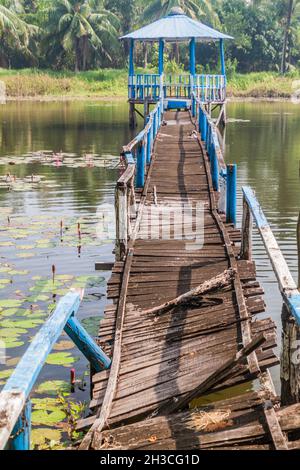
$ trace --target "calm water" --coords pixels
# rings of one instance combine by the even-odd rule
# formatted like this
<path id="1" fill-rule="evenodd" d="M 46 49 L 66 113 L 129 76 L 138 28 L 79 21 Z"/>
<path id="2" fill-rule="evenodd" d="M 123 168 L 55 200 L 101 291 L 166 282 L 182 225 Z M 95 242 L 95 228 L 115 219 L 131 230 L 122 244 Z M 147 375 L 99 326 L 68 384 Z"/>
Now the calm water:
<path id="1" fill-rule="evenodd" d="M 123 144 L 130 140 L 127 103 L 11 103 L 0 106 L 0 163 L 5 161 L 6 165 L 0 165 L 0 177 L 9 174 L 14 175 L 20 183 L 11 190 L 0 186 L 0 340 L 7 339 L 8 366 L 0 366 L 0 388 L 28 345 L 31 339 L 53 309 L 58 299 L 72 286 L 86 288 L 86 295 L 78 315 L 92 334 L 96 334 L 105 299 L 107 273 L 94 273 L 94 262 L 113 260 L 113 246 L 96 236 L 98 209 L 113 203 L 115 182 L 119 171 L 109 164 L 110 169 L 93 165 L 93 156 L 87 158 L 86 154 L 99 156 L 97 161 L 114 161 L 113 156 L 117 157 Z M 228 106 L 229 123 L 226 134 L 226 146 L 227 162 L 237 162 L 239 170 L 239 186 L 251 185 L 255 190 L 275 233 L 293 274 L 297 276 L 296 242 L 295 233 L 299 207 L 300 107 L 287 103 L 235 103 Z M 88 399 L 88 386 L 82 387 L 82 376 L 88 382 L 86 362 L 66 337 L 61 337 L 49 362 L 44 368 L 38 383 L 42 384 L 34 404 L 34 422 L 36 426 L 52 426 L 63 417 L 53 411 L 58 407 L 53 398 L 56 389 L 69 382 L 70 368 L 74 367 L 80 384 L 72 398 L 83 401 Z M 281 299 L 274 276 L 259 239 L 255 236 L 255 256 L 260 280 L 266 292 L 267 312 L 276 322 L 280 333 Z M 28 153 L 42 150 L 69 154 L 68 166 L 57 162 L 41 165 L 35 162 L 27 163 Z M 32 185 L 21 181 L 33 174 L 43 176 L 41 184 Z M 1 307 L 1 302 L 10 301 L 9 308 Z M 278 369 L 273 375 L 279 386 Z M 21 164 L 8 165 L 19 159 L 23 159 Z M 49 384 L 49 379 L 62 381 Z M 241 196 L 239 209 L 241 213 Z"/>

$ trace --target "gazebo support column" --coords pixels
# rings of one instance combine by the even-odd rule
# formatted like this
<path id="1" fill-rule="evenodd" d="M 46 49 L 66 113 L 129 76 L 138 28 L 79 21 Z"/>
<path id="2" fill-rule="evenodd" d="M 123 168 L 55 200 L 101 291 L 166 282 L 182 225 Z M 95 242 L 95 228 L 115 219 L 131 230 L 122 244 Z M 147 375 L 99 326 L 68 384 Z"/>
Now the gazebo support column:
<path id="1" fill-rule="evenodd" d="M 224 41 L 222 38 L 220 41 L 220 49 L 221 67 L 221 74 L 226 77 L 226 71 L 225 58 L 224 45 Z"/>
<path id="2" fill-rule="evenodd" d="M 161 109 L 163 113 L 164 99 L 164 43 L 163 39 L 160 39 L 159 44 L 159 65 L 160 85 L 160 93 Z"/>
<path id="3" fill-rule="evenodd" d="M 193 117 L 195 117 L 196 109 L 196 104 L 194 99 L 193 98 L 194 87 L 195 83 L 196 67 L 196 42 L 195 38 L 192 38 L 190 42 L 190 86 L 191 90 L 192 106 L 192 113 Z"/>
<path id="4" fill-rule="evenodd" d="M 224 77 L 225 83 L 225 88 L 226 86 L 226 70 L 225 57 L 224 44 L 224 40 L 220 38 L 220 57 L 221 69 L 221 73 Z M 221 127 L 225 127 L 226 123 L 226 108 L 225 99 L 224 102 L 221 106 L 220 113 L 217 121 L 218 125 L 221 125 Z"/>
<path id="5" fill-rule="evenodd" d="M 134 67 L 134 40 L 132 39 L 130 40 L 129 59 L 129 75 L 128 79 L 129 87 L 129 98 L 130 100 L 134 100 L 135 98 L 134 81 L 134 76 L 135 72 Z M 134 101 L 130 101 L 129 103 L 129 124 L 132 129 L 136 127 L 137 125 L 137 121 L 136 117 Z"/>

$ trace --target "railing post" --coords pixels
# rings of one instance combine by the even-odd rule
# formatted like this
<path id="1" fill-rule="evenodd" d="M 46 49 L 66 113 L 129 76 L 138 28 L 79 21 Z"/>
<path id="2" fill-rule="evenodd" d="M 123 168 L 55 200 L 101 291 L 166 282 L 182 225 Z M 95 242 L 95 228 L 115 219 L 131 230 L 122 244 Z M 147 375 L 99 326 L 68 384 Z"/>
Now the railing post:
<path id="1" fill-rule="evenodd" d="M 9 447 L 11 450 L 20 451 L 30 451 L 31 427 L 31 417 L 32 405 L 30 400 L 27 400 L 24 409 L 22 413 L 19 417 L 13 430 Z"/>
<path id="2" fill-rule="evenodd" d="M 151 128 L 150 128 L 147 134 L 147 165 L 150 165 L 151 161 Z M 149 119 L 148 120 L 149 122 Z"/>
<path id="3" fill-rule="evenodd" d="M 152 124 L 153 128 L 152 126 L 153 134 L 153 143 L 156 137 L 156 122 L 157 116 L 156 118 L 156 114 L 154 111 L 153 116 L 153 126 Z"/>
<path id="4" fill-rule="evenodd" d="M 243 201 L 243 213 L 242 230 L 241 253 L 241 259 L 251 261 L 252 259 L 252 241 L 253 217 L 250 208 L 244 196 Z"/>
<path id="5" fill-rule="evenodd" d="M 206 142 L 207 136 L 207 119 L 206 115 L 202 110 L 203 115 L 202 128 L 202 139 L 205 143 Z"/>
<path id="6" fill-rule="evenodd" d="M 227 165 L 227 223 L 232 223 L 230 224 L 236 225 L 236 221 L 237 199 L 237 164 Z"/>
<path id="7" fill-rule="evenodd" d="M 95 342 L 83 327 L 80 323 L 75 316 L 72 316 L 67 323 L 64 330 L 72 340 L 78 348 L 84 355 L 90 363 L 96 373 L 109 369 L 111 365 L 111 361 L 108 357 L 103 351 Z"/>
<path id="8" fill-rule="evenodd" d="M 196 101 L 195 96 L 193 91 L 192 96 L 192 117 L 196 117 Z"/>
<path id="9" fill-rule="evenodd" d="M 137 159 L 137 179 L 136 184 L 137 188 L 142 188 L 144 187 L 145 179 L 145 148 L 144 141 L 142 141 L 139 145 Z"/>
<path id="10" fill-rule="evenodd" d="M 128 219 L 127 215 L 128 211 L 127 202 L 127 189 L 125 185 L 117 185 L 115 193 L 115 202 L 116 224 L 116 261 L 122 261 L 127 251 L 127 245 L 128 241 L 127 237 L 128 231 Z"/>
<path id="11" fill-rule="evenodd" d="M 212 178 L 213 188 L 215 191 L 219 191 L 219 178 L 218 163 L 216 151 L 214 144 L 212 142 L 211 147 L 211 156 L 210 154 L 211 168 Z"/>

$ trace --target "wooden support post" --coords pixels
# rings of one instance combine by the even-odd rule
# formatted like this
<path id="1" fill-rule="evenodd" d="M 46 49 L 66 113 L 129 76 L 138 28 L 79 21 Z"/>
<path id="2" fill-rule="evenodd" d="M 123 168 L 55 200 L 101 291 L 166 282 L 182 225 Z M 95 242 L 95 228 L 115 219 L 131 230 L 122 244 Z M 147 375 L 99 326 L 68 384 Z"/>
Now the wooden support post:
<path id="1" fill-rule="evenodd" d="M 128 239 L 127 235 L 128 231 L 127 223 L 128 225 L 127 210 L 128 212 L 127 203 L 127 185 L 117 185 L 115 193 L 115 202 L 116 224 L 116 261 L 122 261 L 127 251 L 127 247 Z"/>
<path id="2" fill-rule="evenodd" d="M 215 147 L 213 143 L 212 142 L 210 151 L 211 153 L 210 159 L 211 165 L 211 170 L 212 176 L 213 188 L 215 191 L 219 191 L 219 169 L 217 156 Z"/>
<path id="3" fill-rule="evenodd" d="M 137 120 L 136 115 L 135 106 L 133 102 L 130 102 L 129 105 L 129 124 L 131 129 L 135 129 L 137 126 Z"/>
<path id="4" fill-rule="evenodd" d="M 146 158 L 145 151 L 145 144 L 143 140 L 139 145 L 138 149 L 137 162 L 137 175 L 136 184 L 137 188 L 142 188 L 144 187 L 145 179 L 145 163 Z"/>
<path id="5" fill-rule="evenodd" d="M 99 346 L 95 342 L 92 338 L 83 327 L 76 317 L 72 316 L 67 323 L 64 330 L 90 363 L 96 372 L 97 373 L 109 369 L 111 365 L 111 361 Z"/>
<path id="6" fill-rule="evenodd" d="M 207 126 L 208 126 L 206 114 L 202 111 L 203 115 L 203 120 L 202 135 L 202 139 L 205 143 L 206 142 L 207 136 Z"/>
<path id="7" fill-rule="evenodd" d="M 236 223 L 237 200 L 237 164 L 227 165 L 227 212 L 226 210 L 227 218 L 227 223 L 232 223 L 235 227 Z"/>
<path id="8" fill-rule="evenodd" d="M 241 253 L 240 255 L 241 259 L 251 261 L 252 259 L 252 246 L 253 224 L 253 217 L 248 204 L 244 196 L 243 201 L 243 211 L 242 232 Z"/>
<path id="9" fill-rule="evenodd" d="M 9 446 L 10 450 L 19 451 L 30 451 L 31 427 L 31 417 L 32 405 L 30 400 L 27 400 L 23 411 L 19 417 L 15 426 L 12 433 L 10 445 Z"/>
<path id="10" fill-rule="evenodd" d="M 156 123 L 157 115 L 155 112 L 153 115 L 153 116 L 152 133 L 153 131 L 152 140 L 154 143 L 156 136 Z"/>
<path id="11" fill-rule="evenodd" d="M 151 139 L 151 130 L 150 128 L 147 134 L 147 165 L 150 165 L 151 161 L 152 148 Z"/>
<path id="12" fill-rule="evenodd" d="M 283 328 L 282 337 L 281 372 L 282 400 L 282 404 L 285 406 L 297 403 L 300 403 L 300 330 L 299 321 L 298 323 L 284 304 L 282 312 L 282 324 Z M 297 229 L 298 266 L 298 291 L 300 286 L 300 214 L 298 218 Z"/>
<path id="13" fill-rule="evenodd" d="M 144 102 L 144 125 L 145 127 L 147 123 L 149 118 L 149 97 L 145 97 Z"/>
<path id="14" fill-rule="evenodd" d="M 281 363 L 281 396 L 282 406 L 288 406 L 296 403 L 300 403 L 300 328 L 295 319 L 290 313 L 285 304 L 284 303 L 282 313 L 282 340 Z"/>

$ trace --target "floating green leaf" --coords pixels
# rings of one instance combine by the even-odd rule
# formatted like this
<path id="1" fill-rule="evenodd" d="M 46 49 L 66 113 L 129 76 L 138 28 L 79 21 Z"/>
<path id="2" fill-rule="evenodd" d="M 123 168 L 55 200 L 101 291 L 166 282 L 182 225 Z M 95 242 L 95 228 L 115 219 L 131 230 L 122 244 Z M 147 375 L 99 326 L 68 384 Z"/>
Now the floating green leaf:
<path id="1" fill-rule="evenodd" d="M 47 381 L 39 385 L 36 391 L 37 394 L 44 395 L 56 396 L 61 393 L 65 394 L 66 393 L 70 393 L 70 386 L 67 382 L 60 380 L 56 380 L 52 381 Z"/>
<path id="2" fill-rule="evenodd" d="M 0 300 L 0 308 L 16 308 L 21 306 L 22 305 L 22 301 L 13 299 L 3 299 L 5 300 Z"/>
<path id="3" fill-rule="evenodd" d="M 46 363 L 52 365 L 59 365 L 67 367 L 72 364 L 73 364 L 79 360 L 79 358 L 77 358 L 73 357 L 70 353 L 62 352 L 58 352 L 60 353 L 53 353 L 48 356 Z"/>
<path id="4" fill-rule="evenodd" d="M 33 411 L 31 417 L 32 423 L 36 425 L 53 425 L 57 424 L 61 422 L 66 418 L 66 414 L 62 410 L 56 409 L 58 410 L 41 410 Z"/>
<path id="5" fill-rule="evenodd" d="M 0 380 L 7 379 L 10 377 L 14 370 L 15 369 L 8 369 L 6 370 L 0 371 Z"/>
<path id="6" fill-rule="evenodd" d="M 33 448 L 43 446 L 48 443 L 46 442 L 53 441 L 58 442 L 61 440 L 62 432 L 61 430 L 45 428 L 40 428 L 36 429 L 33 429 L 31 433 L 31 447 Z"/>

